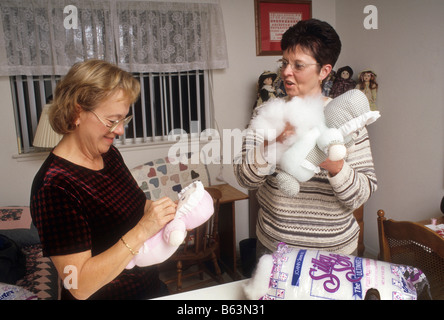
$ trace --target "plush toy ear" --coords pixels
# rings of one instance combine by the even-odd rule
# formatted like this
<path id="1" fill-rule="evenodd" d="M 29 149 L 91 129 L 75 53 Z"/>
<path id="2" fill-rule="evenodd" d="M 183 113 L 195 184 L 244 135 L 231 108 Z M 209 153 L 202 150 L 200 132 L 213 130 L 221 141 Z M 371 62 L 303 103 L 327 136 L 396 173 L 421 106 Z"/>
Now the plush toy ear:
<path id="1" fill-rule="evenodd" d="M 325 111 L 326 125 L 330 128 L 335 128 L 339 129 L 344 137 L 349 135 L 376 121 L 380 116 L 379 111 L 371 111 L 368 100 L 364 93 L 357 89 L 352 89 L 339 96 L 334 99 L 326 106 Z"/>

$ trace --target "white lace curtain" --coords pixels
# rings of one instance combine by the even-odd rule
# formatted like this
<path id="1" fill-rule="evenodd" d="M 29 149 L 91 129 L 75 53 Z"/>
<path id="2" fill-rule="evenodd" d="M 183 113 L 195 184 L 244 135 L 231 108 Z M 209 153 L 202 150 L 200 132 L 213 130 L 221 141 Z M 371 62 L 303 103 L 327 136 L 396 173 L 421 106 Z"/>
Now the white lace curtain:
<path id="1" fill-rule="evenodd" d="M 161 1 L 141 0 L 135 1 L 117 0 L 0 0 L 0 76 L 65 74 L 74 63 L 93 58 L 103 59 L 117 64 L 124 69 L 133 72 L 167 72 L 203 69 L 219 69 L 228 67 L 228 59 L 222 13 L 218 0 L 189 0 Z M 77 29 L 72 28 L 77 22 Z"/>

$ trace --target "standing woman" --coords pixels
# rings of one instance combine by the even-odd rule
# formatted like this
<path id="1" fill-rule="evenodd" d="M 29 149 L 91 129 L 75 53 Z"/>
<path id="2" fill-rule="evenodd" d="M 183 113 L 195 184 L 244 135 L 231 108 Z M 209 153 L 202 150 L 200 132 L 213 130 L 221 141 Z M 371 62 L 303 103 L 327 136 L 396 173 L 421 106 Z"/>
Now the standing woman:
<path id="1" fill-rule="evenodd" d="M 50 109 L 50 123 L 56 132 L 65 136 L 49 155 L 34 179 L 31 192 L 31 213 L 40 237 L 44 255 L 50 257 L 63 281 L 69 275 L 69 285 L 62 286 L 61 299 L 144 299 L 160 295 L 164 287 L 159 279 L 156 267 L 134 268 L 129 270 L 124 269 L 146 240 L 154 235 L 167 223 L 175 217 L 176 205 L 170 198 L 164 198 L 154 202 L 147 200 L 128 170 L 119 151 L 113 145 L 113 140 L 124 132 L 124 127 L 132 118 L 128 115 L 130 105 L 137 100 L 141 85 L 128 73 L 109 63 L 99 60 L 90 60 L 74 65 L 58 85 Z"/>
<path id="2" fill-rule="evenodd" d="M 322 250 L 346 254 L 357 254 L 359 226 L 353 215 L 353 211 L 365 203 L 377 187 L 376 178 L 367 130 L 364 128 L 354 135 L 355 144 L 347 150 L 347 159 L 333 162 L 328 159 L 320 165 L 321 171 L 310 180 L 300 184 L 300 191 L 296 197 L 289 197 L 279 190 L 275 176 L 281 169 L 265 160 L 264 154 L 267 150 L 268 141 L 250 130 L 245 139 L 242 153 L 235 158 L 234 171 L 240 185 L 248 189 L 257 189 L 259 208 L 256 230 L 257 240 L 257 257 L 276 250 L 278 242 L 284 242 L 291 246 L 317 250 Z M 288 98 L 314 96 L 321 95 L 323 80 L 329 75 L 337 60 L 341 50 L 341 42 L 335 30 L 327 23 L 314 19 L 299 22 L 284 33 L 281 43 L 283 54 L 281 61 L 281 77 L 284 82 Z M 276 140 L 281 142 L 296 130 L 287 123 L 286 129 Z M 332 99 L 324 97 L 325 105 Z"/>

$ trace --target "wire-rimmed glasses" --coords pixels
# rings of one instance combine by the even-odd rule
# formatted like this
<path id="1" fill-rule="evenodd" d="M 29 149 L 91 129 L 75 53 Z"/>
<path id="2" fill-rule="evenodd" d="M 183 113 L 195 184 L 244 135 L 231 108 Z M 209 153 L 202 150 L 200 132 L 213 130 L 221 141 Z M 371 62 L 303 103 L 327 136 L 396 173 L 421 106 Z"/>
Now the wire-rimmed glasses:
<path id="1" fill-rule="evenodd" d="M 108 128 L 110 133 L 114 132 L 117 127 L 121 124 L 125 127 L 132 119 L 133 117 L 133 115 L 128 116 L 122 119 L 113 121 L 114 120 L 105 119 L 110 123 L 107 123 L 98 115 L 93 111 L 91 109 L 90 113 L 91 111 L 97 118 L 103 124 Z"/>

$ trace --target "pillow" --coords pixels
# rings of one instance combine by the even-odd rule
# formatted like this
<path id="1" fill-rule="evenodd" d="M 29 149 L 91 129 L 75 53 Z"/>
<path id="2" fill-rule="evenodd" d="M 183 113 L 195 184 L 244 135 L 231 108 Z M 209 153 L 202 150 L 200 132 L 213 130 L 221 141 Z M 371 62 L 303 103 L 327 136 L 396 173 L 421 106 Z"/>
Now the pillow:
<path id="1" fill-rule="evenodd" d="M 50 258 L 48 257 L 44 257 L 42 251 L 41 244 L 37 244 L 35 245 L 27 246 L 22 249 L 26 257 L 26 264 L 27 268 L 25 276 L 14 284 L 35 294 L 39 300 L 58 300 L 60 293 L 60 284 L 57 271 Z"/>
<path id="2" fill-rule="evenodd" d="M 22 247 L 25 246 L 40 243 L 38 232 L 34 225 L 33 225 L 29 207 L 9 206 L 7 207 L 0 207 L 0 234 L 6 236 L 16 242 L 18 246 Z"/>
<path id="3" fill-rule="evenodd" d="M 23 229 L 29 229 L 32 221 L 29 207 L 18 207 L 13 206 L 9 207 L 0 207 L 0 230 Z"/>
<path id="4" fill-rule="evenodd" d="M 191 158 L 192 154 L 188 153 L 183 155 L 180 161 L 167 157 L 157 159 L 131 169 L 131 173 L 146 196 L 150 200 L 156 200 L 164 196 L 169 197 L 174 200 L 178 200 L 178 193 L 184 188 L 191 183 L 198 180 L 206 187 L 210 185 L 209 175 L 205 164 L 201 163 L 193 163 Z"/>

